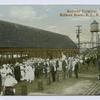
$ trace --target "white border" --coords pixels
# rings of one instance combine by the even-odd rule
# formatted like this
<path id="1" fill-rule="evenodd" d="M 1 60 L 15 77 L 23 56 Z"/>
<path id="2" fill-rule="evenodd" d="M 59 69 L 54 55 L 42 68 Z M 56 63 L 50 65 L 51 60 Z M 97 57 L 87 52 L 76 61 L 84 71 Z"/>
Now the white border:
<path id="1" fill-rule="evenodd" d="M 25 5 L 32 4 L 30 5 L 35 4 L 100 4 L 100 0 L 0 0 L 0 4 L 6 4 L 4 5 L 8 4 L 6 5 L 17 4 L 23 4 Z"/>
<path id="2" fill-rule="evenodd" d="M 98 96 L 6 96 L 4 97 L 5 96 L 1 97 L 0 96 L 0 100 L 100 100 L 100 97 Z"/>
<path id="3" fill-rule="evenodd" d="M 61 4 L 79 4 L 84 5 L 82 4 L 88 5 L 86 4 L 92 5 L 90 4 L 95 5 L 93 4 L 98 5 L 100 4 L 100 0 L 0 0 L 0 5 L 30 5 L 37 4 L 41 5 L 42 4 L 46 5 L 50 4 L 48 5 Z M 100 97 L 98 96 L 89 96 L 91 97 L 87 96 L 65 96 L 67 97 L 63 96 L 33 96 L 29 97 L 28 95 L 28 97 L 24 96 L 14 96 L 16 97 L 11 96 L 7 97 L 9 96 L 3 97 L 5 96 L 1 96 L 0 99 L 1 100 L 100 100 Z"/>

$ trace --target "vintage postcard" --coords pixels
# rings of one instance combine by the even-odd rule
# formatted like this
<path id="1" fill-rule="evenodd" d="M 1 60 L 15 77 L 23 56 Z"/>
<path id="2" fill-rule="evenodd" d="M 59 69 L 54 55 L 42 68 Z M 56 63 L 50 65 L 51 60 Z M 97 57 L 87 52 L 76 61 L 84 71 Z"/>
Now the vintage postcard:
<path id="1" fill-rule="evenodd" d="M 0 95 L 3 96 L 61 96 L 100 96 L 100 5 L 66 5 L 68 4 L 62 5 L 63 4 L 55 5 L 57 4 L 49 5 L 21 5 L 0 5 Z"/>

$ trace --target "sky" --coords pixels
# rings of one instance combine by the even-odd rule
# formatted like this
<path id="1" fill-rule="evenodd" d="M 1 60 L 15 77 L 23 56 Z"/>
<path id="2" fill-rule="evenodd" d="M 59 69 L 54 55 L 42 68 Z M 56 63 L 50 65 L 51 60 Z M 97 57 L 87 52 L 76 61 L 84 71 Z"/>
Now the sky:
<path id="1" fill-rule="evenodd" d="M 67 10 L 79 9 L 90 10 L 96 9 L 100 9 L 99 5 L 0 5 L 0 20 L 2 20 L 16 23 L 21 24 L 38 28 L 45 30 L 51 31 L 54 32 L 65 35 L 69 36 L 73 41 L 77 42 L 76 33 L 77 25 L 81 25 L 82 33 L 81 32 L 80 37 L 81 41 L 90 41 L 91 35 L 90 29 L 90 25 L 95 19 L 99 24 L 100 22 L 100 16 L 96 17 L 89 17 L 84 16 L 80 17 L 72 16 L 74 17 L 68 16 L 62 17 L 61 18 L 60 13 L 66 13 Z"/>

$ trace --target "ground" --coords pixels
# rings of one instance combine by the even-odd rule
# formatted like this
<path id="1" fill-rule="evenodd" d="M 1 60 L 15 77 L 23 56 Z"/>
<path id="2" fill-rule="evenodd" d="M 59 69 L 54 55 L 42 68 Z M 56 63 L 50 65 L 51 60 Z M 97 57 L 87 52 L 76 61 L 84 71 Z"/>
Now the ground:
<path id="1" fill-rule="evenodd" d="M 25 86 L 25 83 L 28 89 L 27 92 L 28 90 L 28 95 L 32 96 L 33 95 L 85 95 L 85 93 L 90 87 L 94 82 L 98 81 L 97 78 L 97 74 L 79 74 L 79 78 L 77 80 L 73 74 L 73 77 L 72 78 L 68 78 L 64 79 L 66 80 L 62 79 L 59 81 L 53 82 L 49 85 L 48 86 L 45 79 L 42 80 L 44 80 L 43 83 L 43 90 L 38 90 L 38 86 L 37 84 L 38 80 L 33 81 L 31 84 L 26 82 L 22 82 L 18 84 L 18 86 L 16 90 L 17 90 L 16 93 L 17 91 L 16 95 L 22 95 L 21 92 L 18 92 L 21 90 L 21 86 Z M 26 91 L 25 89 L 24 87 L 24 91 Z"/>
<path id="2" fill-rule="evenodd" d="M 97 77 L 99 74 L 96 67 L 92 66 L 91 65 L 88 69 L 84 67 L 87 67 L 85 66 L 83 67 L 79 73 L 79 77 L 77 80 L 75 77 L 74 72 L 72 78 L 68 78 L 64 79 L 62 77 L 63 74 L 60 75 L 60 80 L 55 82 L 50 82 L 52 83 L 48 85 L 47 83 L 47 79 L 43 77 L 41 80 L 42 80 L 43 84 L 43 89 L 41 90 L 38 89 L 38 79 L 36 79 L 31 83 L 26 82 L 24 81 L 25 82 L 20 82 L 16 87 L 16 95 L 31 95 L 29 96 L 44 95 L 49 96 L 53 95 L 56 96 L 54 95 L 60 96 L 67 95 L 65 96 L 69 95 L 67 96 L 72 95 L 70 96 L 75 95 L 75 96 L 78 95 L 93 95 L 94 92 L 92 91 L 95 91 L 95 94 L 98 88 L 100 90 L 99 88 L 97 87 L 100 87 L 100 83 Z M 98 82 L 99 84 L 97 85 L 94 83 Z M 100 92 L 99 90 L 99 95 L 100 93 Z"/>
<path id="3" fill-rule="evenodd" d="M 63 80 L 59 82 L 51 83 L 53 84 L 49 86 L 42 91 L 38 92 L 34 92 L 27 94 L 30 95 L 61 95 L 59 96 L 64 95 L 84 95 L 85 93 L 95 81 L 97 81 L 96 75 L 88 75 L 88 77 L 85 73 L 85 75 L 81 74 L 80 75 L 79 79 L 77 79 L 74 77 L 73 77 L 69 79 Z"/>

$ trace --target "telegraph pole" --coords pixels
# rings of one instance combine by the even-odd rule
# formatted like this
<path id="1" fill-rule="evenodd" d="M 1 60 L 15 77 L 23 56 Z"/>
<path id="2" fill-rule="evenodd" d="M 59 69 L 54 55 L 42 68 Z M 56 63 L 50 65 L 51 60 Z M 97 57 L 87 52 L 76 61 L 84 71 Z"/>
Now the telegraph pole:
<path id="1" fill-rule="evenodd" d="M 98 41 L 97 52 L 97 56 L 99 60 L 100 58 L 100 34 L 98 34 Z"/>
<path id="2" fill-rule="evenodd" d="M 99 47 L 100 45 L 100 34 L 98 34 L 98 46 L 96 47 Z"/>
<path id="3" fill-rule="evenodd" d="M 77 27 L 76 32 L 77 36 L 76 36 L 78 40 L 78 47 L 80 53 L 80 34 L 82 30 L 81 29 L 82 26 L 80 25 L 75 26 Z"/>

